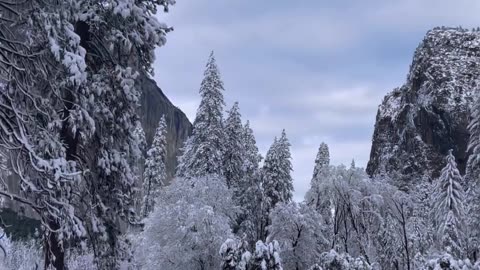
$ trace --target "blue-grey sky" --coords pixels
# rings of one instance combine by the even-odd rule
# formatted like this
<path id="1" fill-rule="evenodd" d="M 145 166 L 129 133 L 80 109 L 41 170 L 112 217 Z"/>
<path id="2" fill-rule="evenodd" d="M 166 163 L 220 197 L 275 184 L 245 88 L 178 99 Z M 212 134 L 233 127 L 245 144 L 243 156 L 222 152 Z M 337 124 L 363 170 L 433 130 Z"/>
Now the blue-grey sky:
<path id="1" fill-rule="evenodd" d="M 385 94 L 404 83 L 414 51 L 428 29 L 441 25 L 473 27 L 480 26 L 480 0 L 341 0 L 333 1 L 309 0 L 297 1 L 275 0 L 256 1 L 234 0 L 178 0 L 169 13 L 159 15 L 159 19 L 176 29 L 167 36 L 167 45 L 156 50 L 155 80 L 172 102 L 186 113 L 192 122 L 199 102 L 198 91 L 203 74 L 204 67 L 210 51 L 214 50 L 226 90 L 224 94 L 229 108 L 235 100 L 239 102 L 243 119 L 251 122 L 260 150 L 263 156 L 275 137 L 285 128 L 292 145 L 291 150 L 293 156 L 295 199 L 300 201 L 309 187 L 315 156 L 319 145 L 323 140 L 329 145 L 332 164 L 349 164 L 353 157 L 358 167 L 367 165 L 377 108 Z"/>

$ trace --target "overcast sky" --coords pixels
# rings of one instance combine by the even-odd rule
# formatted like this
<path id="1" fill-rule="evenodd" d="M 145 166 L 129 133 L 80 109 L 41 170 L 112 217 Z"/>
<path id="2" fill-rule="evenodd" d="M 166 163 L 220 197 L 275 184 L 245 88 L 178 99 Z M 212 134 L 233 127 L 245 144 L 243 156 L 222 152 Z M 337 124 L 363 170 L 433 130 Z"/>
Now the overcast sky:
<path id="1" fill-rule="evenodd" d="M 251 121 L 262 156 L 284 127 L 292 145 L 291 150 L 293 156 L 295 199 L 300 201 L 309 187 L 315 157 L 319 144 L 323 141 L 329 145 L 332 164 L 349 164 L 353 158 L 358 166 L 365 167 L 368 161 L 377 108 L 385 94 L 404 83 L 414 51 L 427 30 L 435 26 L 480 26 L 480 0 L 344 0 L 328 1 L 310 0 L 296 1 L 270 0 L 256 1 L 234 0 L 177 0 L 177 4 L 172 7 L 169 14 L 160 14 L 160 20 L 175 28 L 174 32 L 168 34 L 166 46 L 156 50 L 155 79 L 169 99 L 193 121 L 199 101 L 198 91 L 209 52 L 214 49 L 226 90 L 224 94 L 228 109 L 235 100 L 239 102 L 243 119 Z"/>

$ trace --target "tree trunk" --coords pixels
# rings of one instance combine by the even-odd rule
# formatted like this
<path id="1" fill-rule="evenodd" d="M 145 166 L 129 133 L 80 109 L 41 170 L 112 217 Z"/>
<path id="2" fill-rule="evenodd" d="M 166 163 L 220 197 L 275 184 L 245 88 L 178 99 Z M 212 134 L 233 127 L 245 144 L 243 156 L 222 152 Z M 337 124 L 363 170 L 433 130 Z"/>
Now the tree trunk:
<path id="1" fill-rule="evenodd" d="M 57 270 L 65 270 L 65 254 L 63 248 L 57 238 L 57 233 L 52 232 L 48 231 L 46 237 L 44 245 L 45 255 L 45 269 L 48 269 L 48 267 L 53 266 Z M 54 230 L 58 230 L 60 227 L 57 222 L 50 221 L 48 226 Z"/>

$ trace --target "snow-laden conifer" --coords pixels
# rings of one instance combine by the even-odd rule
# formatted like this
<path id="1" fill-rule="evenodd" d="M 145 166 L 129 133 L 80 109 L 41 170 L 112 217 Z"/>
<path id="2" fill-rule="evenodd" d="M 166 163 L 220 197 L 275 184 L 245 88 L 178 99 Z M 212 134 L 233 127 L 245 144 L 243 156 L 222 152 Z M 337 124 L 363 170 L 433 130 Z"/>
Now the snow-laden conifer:
<path id="1" fill-rule="evenodd" d="M 141 213 L 143 217 L 146 217 L 154 208 L 155 201 L 159 195 L 159 192 L 162 186 L 166 185 L 166 166 L 165 162 L 166 156 L 166 149 L 167 143 L 166 138 L 167 128 L 165 118 L 163 115 L 160 120 L 153 139 L 153 142 L 150 148 L 147 152 L 147 157 L 145 163 L 145 169 L 143 179 L 143 200 Z"/>
<path id="2" fill-rule="evenodd" d="M 331 190 L 329 175 L 330 169 L 330 161 L 328 145 L 322 142 L 320 145 L 315 161 L 315 163 L 312 180 L 311 179 L 310 187 L 305 196 L 305 202 L 311 206 L 319 212 L 323 217 L 326 223 L 330 225 L 332 216 L 331 211 L 331 204 L 330 197 L 328 194 Z"/>
<path id="3" fill-rule="evenodd" d="M 291 174 L 292 169 L 290 149 L 290 144 L 286 136 L 285 130 L 283 130 L 280 139 L 275 138 L 274 142 L 268 151 L 262 169 L 262 183 L 264 191 L 265 200 L 267 201 L 267 208 L 272 209 L 277 203 L 281 202 L 286 203 L 290 202 L 293 196 L 293 180 Z"/>
<path id="4" fill-rule="evenodd" d="M 253 244 L 260 239 L 260 225 L 263 218 L 262 215 L 263 196 L 261 184 L 261 178 L 259 170 L 259 164 L 262 158 L 258 150 L 253 132 L 248 121 L 243 128 L 242 141 L 244 152 L 242 167 L 243 165 L 244 175 L 236 193 L 235 200 L 242 209 L 242 213 L 239 217 L 240 233 L 246 233 L 248 241 Z"/>
<path id="5" fill-rule="evenodd" d="M 235 195 L 237 195 L 241 188 L 240 186 L 245 174 L 244 170 L 245 154 L 245 146 L 243 140 L 243 127 L 241 121 L 241 115 L 240 115 L 238 102 L 235 102 L 231 109 L 227 112 L 228 114 L 224 124 L 225 144 L 225 150 L 223 160 L 224 172 L 225 178 L 227 182 L 227 186 L 233 190 Z"/>
<path id="6" fill-rule="evenodd" d="M 225 140 L 225 135 L 223 127 L 223 109 L 225 105 L 223 95 L 224 88 L 213 52 L 212 52 L 208 60 L 199 92 L 201 97 L 201 101 L 193 124 L 193 133 L 184 146 L 183 153 L 179 160 L 179 164 L 177 170 L 177 176 L 184 177 L 196 177 L 211 174 L 223 175 L 223 160 Z"/>
<path id="7" fill-rule="evenodd" d="M 464 240 L 463 236 L 464 232 L 465 211 L 464 204 L 465 197 L 462 185 L 461 184 L 463 180 L 457 168 L 456 162 L 451 150 L 450 151 L 446 158 L 446 165 L 442 170 L 439 178 L 437 181 L 435 191 L 433 196 L 434 204 L 434 217 L 437 228 L 437 242 L 444 250 L 457 256 L 464 256 Z"/>

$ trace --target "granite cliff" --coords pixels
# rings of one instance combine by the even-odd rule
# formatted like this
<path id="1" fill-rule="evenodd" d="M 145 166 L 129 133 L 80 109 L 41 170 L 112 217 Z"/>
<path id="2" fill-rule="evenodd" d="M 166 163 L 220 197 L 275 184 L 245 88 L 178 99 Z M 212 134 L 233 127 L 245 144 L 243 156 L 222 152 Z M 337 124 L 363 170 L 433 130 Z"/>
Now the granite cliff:
<path id="1" fill-rule="evenodd" d="M 473 100 L 472 94 L 477 87 L 477 81 L 480 75 L 480 31 L 469 31 L 459 28 L 437 28 L 428 32 L 416 50 L 405 84 L 386 95 L 378 110 L 373 137 L 370 158 L 367 168 L 368 174 L 372 176 L 383 174 L 403 178 L 401 185 L 407 184 L 420 178 L 435 179 L 444 165 L 444 158 L 449 149 L 453 149 L 460 172 L 465 173 L 468 156 L 467 147 L 469 135 L 467 128 L 469 120 L 469 107 Z"/>
<path id="2" fill-rule="evenodd" d="M 177 163 L 177 157 L 184 142 L 191 133 L 192 131 L 192 125 L 184 113 L 170 102 L 170 101 L 152 79 L 149 78 L 145 75 L 139 77 L 137 83 L 139 84 L 143 91 L 140 101 L 140 110 L 139 114 L 141 118 L 142 125 L 145 132 L 147 147 L 151 145 L 155 131 L 162 115 L 165 115 L 167 126 L 167 161 L 166 159 L 167 175 L 169 178 L 173 177 Z"/>

